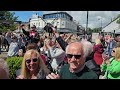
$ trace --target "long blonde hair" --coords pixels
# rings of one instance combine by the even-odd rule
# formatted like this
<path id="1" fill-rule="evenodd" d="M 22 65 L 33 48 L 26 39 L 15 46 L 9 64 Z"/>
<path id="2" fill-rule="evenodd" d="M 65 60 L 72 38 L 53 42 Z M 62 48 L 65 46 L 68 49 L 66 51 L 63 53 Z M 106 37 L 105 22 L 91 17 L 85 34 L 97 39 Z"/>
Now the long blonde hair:
<path id="1" fill-rule="evenodd" d="M 118 48 L 115 48 L 115 59 L 119 61 L 120 61 L 120 47 L 116 47 Z"/>
<path id="2" fill-rule="evenodd" d="M 96 46 L 97 44 L 101 44 L 100 38 L 99 40 L 98 37 L 95 41 Z"/>
<path id="3" fill-rule="evenodd" d="M 30 57 L 32 54 L 37 54 L 37 57 L 39 61 L 39 68 L 38 66 L 39 70 L 42 69 L 43 69 L 46 74 L 50 72 L 49 71 L 45 65 L 43 61 L 40 57 L 40 55 L 38 51 L 33 49 L 29 50 L 25 53 L 25 54 L 23 58 L 21 71 L 21 75 L 25 78 L 23 79 L 30 79 L 30 73 L 26 66 L 25 60 L 26 62 L 26 58 Z"/>

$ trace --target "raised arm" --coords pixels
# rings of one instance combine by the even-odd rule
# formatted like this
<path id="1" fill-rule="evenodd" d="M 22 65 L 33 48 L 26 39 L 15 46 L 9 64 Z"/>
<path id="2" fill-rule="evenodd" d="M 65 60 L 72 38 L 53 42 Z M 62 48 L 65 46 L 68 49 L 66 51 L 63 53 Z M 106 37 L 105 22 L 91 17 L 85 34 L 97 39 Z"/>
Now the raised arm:
<path id="1" fill-rule="evenodd" d="M 63 40 L 61 36 L 59 36 L 59 35 L 54 27 L 53 28 L 53 32 L 55 36 L 57 41 L 63 50 L 65 51 L 65 49 L 68 44 L 68 43 Z"/>

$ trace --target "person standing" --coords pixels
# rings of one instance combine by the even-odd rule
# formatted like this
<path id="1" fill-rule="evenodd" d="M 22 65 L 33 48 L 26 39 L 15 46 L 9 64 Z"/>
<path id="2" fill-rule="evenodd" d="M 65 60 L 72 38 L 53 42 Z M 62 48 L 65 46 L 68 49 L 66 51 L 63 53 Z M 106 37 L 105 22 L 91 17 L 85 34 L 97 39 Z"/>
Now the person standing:
<path id="1" fill-rule="evenodd" d="M 78 42 L 76 42 L 69 44 L 66 48 L 66 53 L 68 61 L 68 64 L 65 65 L 61 68 L 59 73 L 57 74 L 52 73 L 46 76 L 47 79 L 98 79 L 98 75 L 93 71 L 86 67 L 85 63 L 85 59 L 86 57 L 84 55 L 83 47 L 82 43 Z"/>

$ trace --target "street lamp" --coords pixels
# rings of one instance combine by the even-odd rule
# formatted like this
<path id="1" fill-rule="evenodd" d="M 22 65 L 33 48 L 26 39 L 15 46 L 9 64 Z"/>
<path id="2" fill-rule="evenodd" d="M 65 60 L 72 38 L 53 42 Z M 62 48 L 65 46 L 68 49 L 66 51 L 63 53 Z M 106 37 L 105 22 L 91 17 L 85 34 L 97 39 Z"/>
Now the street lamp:
<path id="1" fill-rule="evenodd" d="M 98 17 L 98 21 L 99 19 L 101 23 L 101 26 L 100 27 L 102 31 L 102 17 Z"/>
<path id="2" fill-rule="evenodd" d="M 100 27 L 100 31 L 101 29 L 100 34 L 101 36 L 102 28 L 102 17 L 100 16 L 99 15 L 98 20 L 100 20 L 100 25 L 101 23 Z"/>
<path id="3" fill-rule="evenodd" d="M 87 18 L 86 25 L 85 34 L 85 38 L 87 33 L 88 27 L 88 19 L 89 11 L 87 11 Z"/>

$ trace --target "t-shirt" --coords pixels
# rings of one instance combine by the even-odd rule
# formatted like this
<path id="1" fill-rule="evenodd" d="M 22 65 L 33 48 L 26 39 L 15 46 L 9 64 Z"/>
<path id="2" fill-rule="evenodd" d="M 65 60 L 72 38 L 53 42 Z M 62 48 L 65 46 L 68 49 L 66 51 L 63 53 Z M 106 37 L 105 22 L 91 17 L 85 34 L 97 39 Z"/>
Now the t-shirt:
<path id="1" fill-rule="evenodd" d="M 77 73 L 74 73 L 70 72 L 69 68 L 70 66 L 71 65 L 67 64 L 66 65 L 62 67 L 59 74 L 61 79 L 98 79 L 98 78 L 97 74 L 93 71 L 89 69 L 85 66 L 83 70 Z"/>

